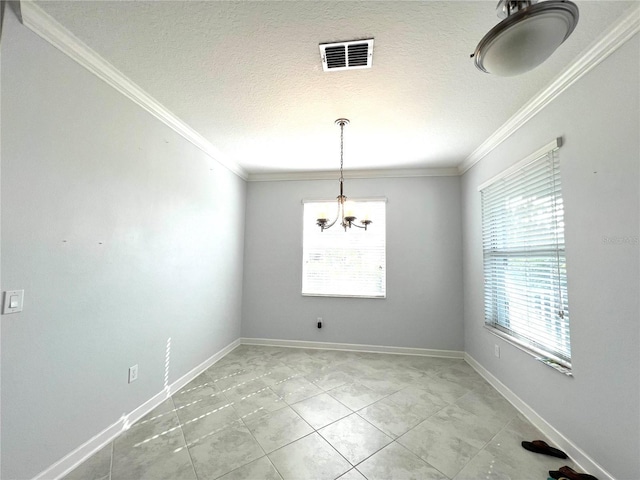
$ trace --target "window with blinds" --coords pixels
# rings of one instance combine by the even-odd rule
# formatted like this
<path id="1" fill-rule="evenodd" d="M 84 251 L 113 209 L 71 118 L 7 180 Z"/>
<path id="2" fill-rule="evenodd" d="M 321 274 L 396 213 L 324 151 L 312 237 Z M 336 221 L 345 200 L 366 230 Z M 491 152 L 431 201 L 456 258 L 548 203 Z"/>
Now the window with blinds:
<path id="1" fill-rule="evenodd" d="M 320 212 L 327 212 L 329 217 L 337 210 L 336 201 L 326 202 L 304 202 L 303 227 L 303 256 L 302 295 L 315 296 L 384 298 L 386 294 L 386 202 L 382 200 L 353 202 L 356 215 L 363 218 L 365 214 L 373 221 L 366 230 L 353 227 L 345 231 L 337 222 L 332 228 L 322 231 L 316 224 L 316 219 L 320 217 Z"/>
<path id="2" fill-rule="evenodd" d="M 481 186 L 484 274 L 485 324 L 513 341 L 538 354 L 570 368 L 571 358 L 564 233 L 564 212 L 561 181 L 557 148 L 557 143 L 549 151 L 533 155 L 487 185 Z"/>

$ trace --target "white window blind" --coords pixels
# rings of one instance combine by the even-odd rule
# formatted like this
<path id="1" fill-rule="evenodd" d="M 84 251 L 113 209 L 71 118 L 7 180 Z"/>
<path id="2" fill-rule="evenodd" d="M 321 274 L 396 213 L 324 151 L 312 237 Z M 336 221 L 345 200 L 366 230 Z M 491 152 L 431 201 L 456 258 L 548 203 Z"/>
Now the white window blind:
<path id="1" fill-rule="evenodd" d="M 516 169 L 481 189 L 483 237 L 485 316 L 487 326 L 498 330 L 526 348 L 553 359 L 570 368 L 571 359 L 564 233 L 564 211 L 559 164 L 556 148 Z"/>
<path id="2" fill-rule="evenodd" d="M 337 202 L 305 202 L 303 218 L 303 259 L 302 294 L 312 296 L 367 297 L 382 298 L 386 297 L 386 202 L 382 200 L 353 202 L 356 215 L 361 219 L 366 214 L 373 221 L 366 230 L 353 227 L 346 230 L 339 225 L 339 221 L 330 229 L 322 231 L 316 224 L 316 219 L 320 217 L 320 212 L 325 212 L 325 216 L 333 217 L 337 209 Z"/>

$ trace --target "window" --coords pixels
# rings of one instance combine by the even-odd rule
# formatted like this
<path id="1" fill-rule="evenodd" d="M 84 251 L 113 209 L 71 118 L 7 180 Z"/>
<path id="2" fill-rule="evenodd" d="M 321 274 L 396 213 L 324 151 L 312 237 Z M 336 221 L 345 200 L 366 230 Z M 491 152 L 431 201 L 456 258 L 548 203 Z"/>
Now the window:
<path id="1" fill-rule="evenodd" d="M 362 297 L 384 298 L 386 294 L 386 202 L 382 200 L 353 202 L 356 210 L 360 216 L 367 214 L 373 221 L 366 230 L 353 227 L 345 231 L 338 223 L 328 230 L 321 231 L 315 222 L 321 212 L 329 212 L 330 218 L 338 208 L 335 200 L 330 202 L 305 202 L 303 218 L 303 259 L 302 294 L 311 296 Z"/>
<path id="2" fill-rule="evenodd" d="M 556 151 L 560 144 L 556 141 L 491 181 L 481 187 L 484 272 L 485 325 L 504 335 L 510 340 L 539 355 L 550 358 L 570 369 L 571 360 L 564 233 L 564 213 L 558 157 Z"/>

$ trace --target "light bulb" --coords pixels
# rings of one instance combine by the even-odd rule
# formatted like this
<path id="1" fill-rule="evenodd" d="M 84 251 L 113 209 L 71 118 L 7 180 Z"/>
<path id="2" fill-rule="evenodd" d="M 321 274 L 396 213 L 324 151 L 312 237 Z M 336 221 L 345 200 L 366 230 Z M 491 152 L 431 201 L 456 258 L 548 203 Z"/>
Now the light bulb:
<path id="1" fill-rule="evenodd" d="M 349 201 L 348 200 L 345 204 L 345 217 L 355 217 L 355 211 L 353 202 Z"/>

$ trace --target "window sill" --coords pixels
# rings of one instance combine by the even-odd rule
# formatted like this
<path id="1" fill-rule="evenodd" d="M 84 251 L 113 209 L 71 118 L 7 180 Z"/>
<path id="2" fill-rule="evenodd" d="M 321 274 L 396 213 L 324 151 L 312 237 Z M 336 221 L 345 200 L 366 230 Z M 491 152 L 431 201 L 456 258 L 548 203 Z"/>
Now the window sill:
<path id="1" fill-rule="evenodd" d="M 573 373 L 572 373 L 571 369 L 556 362 L 552 359 L 543 357 L 536 356 L 535 359 L 548 366 L 569 377 L 573 377 Z"/>
<path id="2" fill-rule="evenodd" d="M 329 294 L 323 294 L 305 293 L 300 294 L 304 297 L 315 297 L 338 298 L 352 298 L 373 299 L 385 299 L 387 295 L 351 295 Z"/>
<path id="3" fill-rule="evenodd" d="M 561 363 L 556 359 L 550 357 L 542 351 L 517 341 L 517 340 L 501 331 L 491 327 L 491 326 L 485 324 L 484 327 L 486 329 L 492 334 L 499 337 L 510 344 L 531 356 L 538 361 L 551 368 L 569 377 L 573 377 L 571 366 Z"/>

